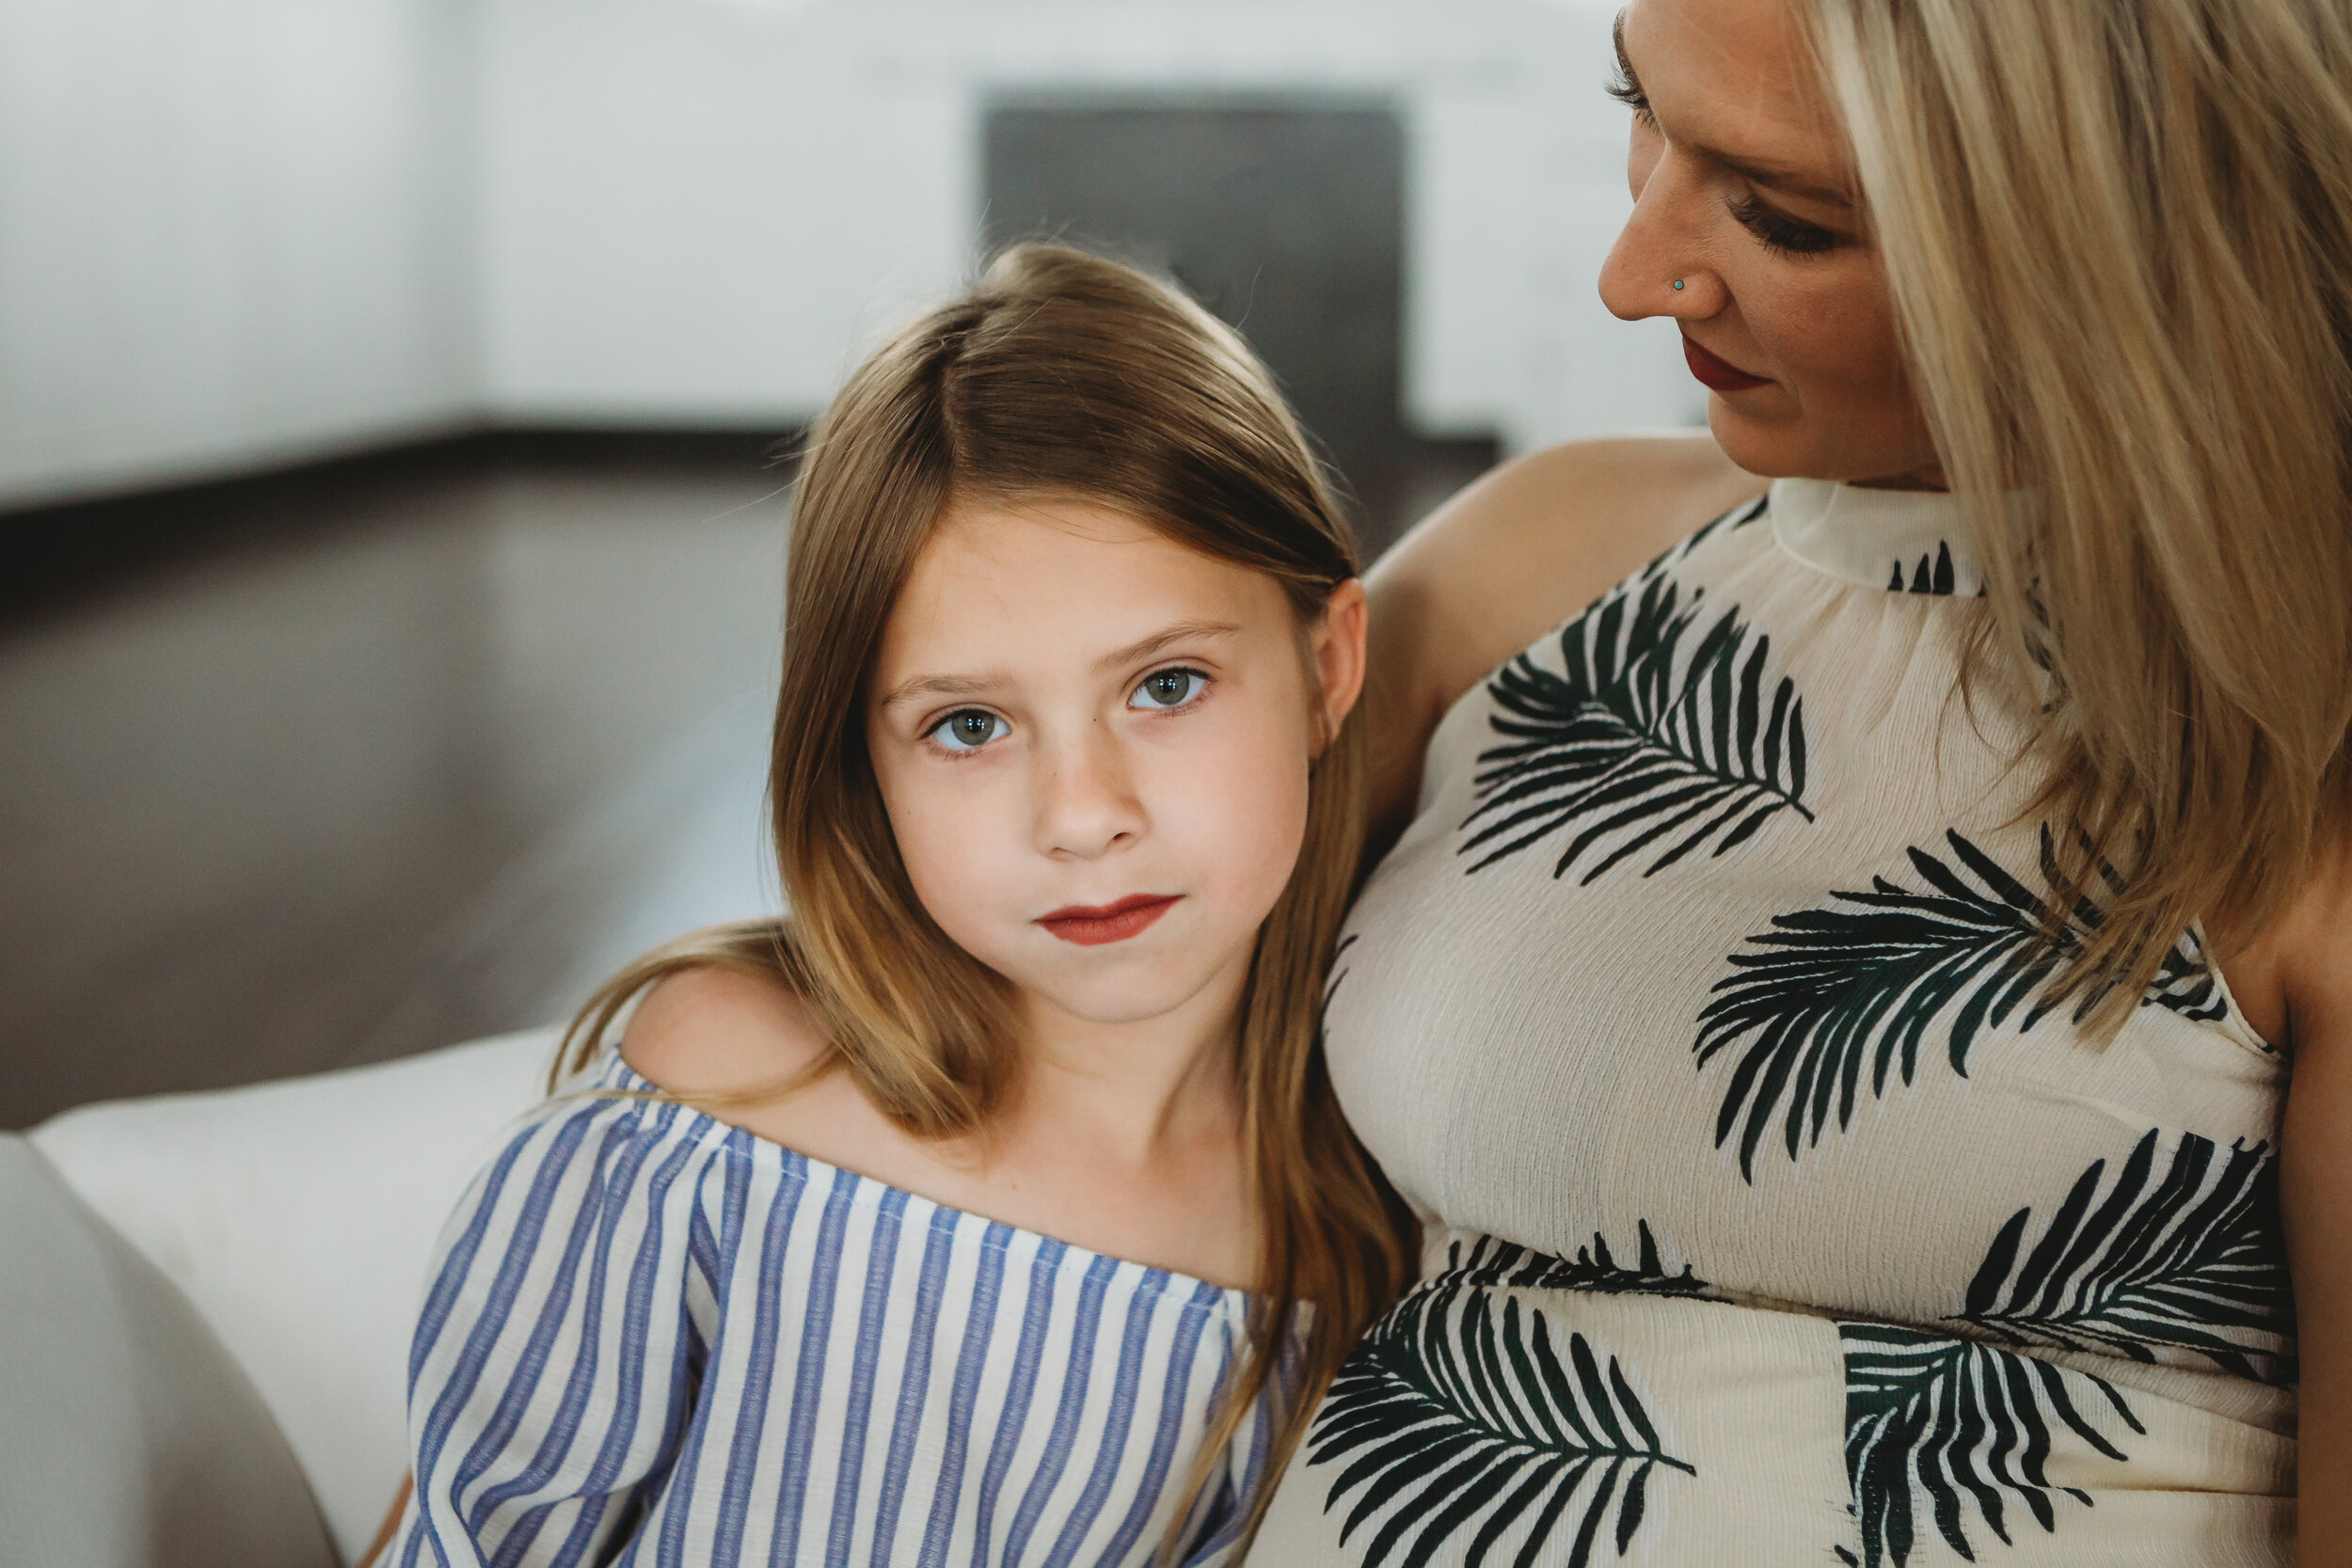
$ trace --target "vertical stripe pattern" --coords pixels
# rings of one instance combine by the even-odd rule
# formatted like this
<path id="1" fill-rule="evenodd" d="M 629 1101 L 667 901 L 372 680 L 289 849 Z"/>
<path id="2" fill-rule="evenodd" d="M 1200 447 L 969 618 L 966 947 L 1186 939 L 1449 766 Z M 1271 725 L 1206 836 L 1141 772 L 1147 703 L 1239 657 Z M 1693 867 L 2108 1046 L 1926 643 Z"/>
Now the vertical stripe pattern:
<path id="1" fill-rule="evenodd" d="M 667 1101 L 589 1093 L 552 1101 L 525 1121 L 468 1193 L 444 1231 L 411 1359 L 409 1402 L 416 1491 L 386 1561 L 406 1568 L 571 1568 L 578 1564 L 860 1564 L 866 1568 L 1011 1568 L 1025 1564 L 1140 1568 L 1153 1560 L 1246 1329 L 1246 1296 L 963 1213 L 818 1162 Z M 1216 1501 L 1189 1521 L 1187 1563 L 1219 1564 L 1232 1558 L 1232 1524 L 1258 1480 L 1271 1408 L 1260 1409 L 1231 1448 Z M 627 1092 L 652 1089 L 611 1053 L 589 1087 Z"/>

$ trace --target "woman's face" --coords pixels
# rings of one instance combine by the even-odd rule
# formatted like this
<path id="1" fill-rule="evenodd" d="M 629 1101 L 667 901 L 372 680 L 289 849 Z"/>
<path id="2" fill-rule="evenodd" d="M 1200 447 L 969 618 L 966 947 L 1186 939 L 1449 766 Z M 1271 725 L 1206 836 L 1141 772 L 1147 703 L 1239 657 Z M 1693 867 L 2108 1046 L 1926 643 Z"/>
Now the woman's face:
<path id="1" fill-rule="evenodd" d="M 1602 271 L 1600 294 L 1614 314 L 1629 320 L 1667 314 L 1679 324 L 1692 373 L 1709 388 L 1709 425 L 1720 445 L 1738 465 L 1758 475 L 1940 483 L 1935 458 L 1902 358 L 1880 256 L 1868 234 L 1836 117 L 1821 89 L 1791 0 L 1633 0 L 1619 20 L 1621 93 L 1634 111 L 1627 172 L 1636 207 Z"/>

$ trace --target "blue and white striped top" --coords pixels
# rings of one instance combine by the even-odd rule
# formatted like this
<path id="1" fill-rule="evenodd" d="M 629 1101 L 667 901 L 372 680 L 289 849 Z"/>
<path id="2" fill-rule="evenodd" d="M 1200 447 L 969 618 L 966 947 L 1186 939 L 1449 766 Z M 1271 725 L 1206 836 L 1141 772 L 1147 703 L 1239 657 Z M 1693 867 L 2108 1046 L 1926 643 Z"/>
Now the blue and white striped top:
<path id="1" fill-rule="evenodd" d="M 670 1101 L 571 1094 L 535 1110 L 468 1191 L 443 1233 L 410 1355 L 409 1407 L 415 1492 L 384 1562 L 416 1565 L 693 1564 L 960 1565 L 1145 1565 L 1154 1559 L 1214 1411 L 1219 1382 L 1246 1344 L 1247 1295 L 963 1213 L 807 1157 Z M 1183 1535 L 1188 1564 L 1228 1561 L 1269 1439 L 1270 1401 L 1252 1414 Z M 653 1091 L 612 1053 L 597 1067 L 589 1089 Z"/>

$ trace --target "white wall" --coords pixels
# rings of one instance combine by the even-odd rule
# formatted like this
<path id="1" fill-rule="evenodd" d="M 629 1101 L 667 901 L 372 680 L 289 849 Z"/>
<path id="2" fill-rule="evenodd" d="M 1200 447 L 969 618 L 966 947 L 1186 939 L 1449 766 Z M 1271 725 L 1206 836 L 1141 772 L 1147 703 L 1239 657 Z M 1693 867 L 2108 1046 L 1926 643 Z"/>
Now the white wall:
<path id="1" fill-rule="evenodd" d="M 900 8 L 885 0 L 773 20 L 693 0 L 490 0 L 485 41 L 482 195 L 487 395 L 501 417 L 530 421 L 780 423 L 807 418 L 828 399 L 860 332 L 957 279 L 964 255 L 974 164 L 962 95 L 870 69 L 867 52 Z"/>
<path id="2" fill-rule="evenodd" d="M 979 119 L 993 96 L 1052 87 L 1337 92 L 1395 103 L 1409 147 L 1407 415 L 1428 434 L 1495 430 L 1513 450 L 1628 425 L 1688 422 L 1703 408 L 1662 323 L 1616 324 L 1597 305 L 1593 280 L 1623 214 L 1623 111 L 1601 95 L 1613 0 L 0 0 L 0 506 L 198 476 L 481 420 L 774 425 L 811 416 L 873 331 L 963 275 L 978 226 Z"/>
<path id="3" fill-rule="evenodd" d="M 979 119 L 993 94 L 1067 87 L 1169 92 L 1284 89 L 1386 96 L 1403 114 L 1409 151 L 1407 414 L 1430 434 L 1493 429 L 1514 449 L 1629 425 L 1689 422 L 1704 409 L 1664 324 L 1620 325 L 1598 306 L 1593 280 L 1624 214 L 1624 111 L 1602 95 L 1613 0 L 486 0 L 482 198 L 488 399 L 501 417 L 535 420 L 778 423 L 819 408 L 866 336 L 964 273 L 978 227 Z"/>
<path id="4" fill-rule="evenodd" d="M 16 504 L 240 467 L 469 420 L 478 404 L 470 216 L 471 0 L 0 0 L 0 502 Z"/>

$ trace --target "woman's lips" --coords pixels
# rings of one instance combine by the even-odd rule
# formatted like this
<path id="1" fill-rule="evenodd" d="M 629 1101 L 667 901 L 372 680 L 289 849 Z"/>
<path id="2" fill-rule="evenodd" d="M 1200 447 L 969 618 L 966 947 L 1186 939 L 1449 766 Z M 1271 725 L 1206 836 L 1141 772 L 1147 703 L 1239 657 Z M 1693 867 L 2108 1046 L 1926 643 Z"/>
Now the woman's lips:
<path id="1" fill-rule="evenodd" d="M 1694 377 L 1714 391 L 1729 393 L 1770 385 L 1768 378 L 1758 377 L 1740 370 L 1703 348 L 1686 335 L 1683 340 L 1686 361 Z"/>
<path id="2" fill-rule="evenodd" d="M 1160 895 L 1137 894 L 1099 908 L 1071 906 L 1037 917 L 1036 923 L 1061 940 L 1080 945 L 1100 945 L 1129 939 L 1148 927 L 1171 907 L 1181 895 Z"/>

